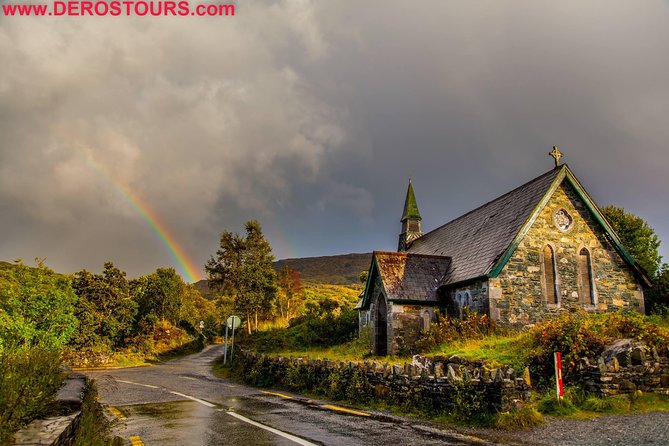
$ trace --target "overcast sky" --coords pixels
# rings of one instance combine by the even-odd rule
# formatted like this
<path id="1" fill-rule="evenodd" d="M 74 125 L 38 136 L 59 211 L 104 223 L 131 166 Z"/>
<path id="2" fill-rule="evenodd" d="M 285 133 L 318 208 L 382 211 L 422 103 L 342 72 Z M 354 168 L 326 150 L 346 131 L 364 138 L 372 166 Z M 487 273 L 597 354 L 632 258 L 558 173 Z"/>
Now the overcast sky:
<path id="1" fill-rule="evenodd" d="M 177 266 L 161 240 L 120 190 L 125 187 L 147 204 L 198 266 L 215 252 L 221 230 L 243 231 L 243 221 L 258 218 L 278 258 L 396 249 L 407 179 L 412 177 L 425 231 L 436 227 L 553 168 L 547 153 L 558 144 L 567 162 L 599 205 L 616 204 L 644 218 L 665 242 L 661 252 L 669 262 L 669 3 L 665 1 L 480 1 L 238 0 L 235 17 L 195 18 L 36 18 L 0 17 L 0 260 L 47 258 L 46 264 L 57 271 L 100 270 L 107 259 L 134 277 L 164 266 Z"/>

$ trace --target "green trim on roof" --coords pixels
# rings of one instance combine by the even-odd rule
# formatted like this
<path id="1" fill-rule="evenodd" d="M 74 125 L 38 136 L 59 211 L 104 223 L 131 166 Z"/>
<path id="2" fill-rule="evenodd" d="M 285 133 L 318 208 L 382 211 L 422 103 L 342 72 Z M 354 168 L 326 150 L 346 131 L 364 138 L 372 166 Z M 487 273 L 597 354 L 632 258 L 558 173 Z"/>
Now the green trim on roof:
<path id="1" fill-rule="evenodd" d="M 361 305 L 360 309 L 365 309 L 369 308 L 368 294 L 370 286 L 373 282 L 372 281 L 373 276 L 376 271 L 377 275 L 379 270 L 376 260 L 376 255 L 377 254 L 373 253 L 371 262 L 365 287 L 364 292 L 362 305 Z"/>
<path id="2" fill-rule="evenodd" d="M 403 214 L 401 220 L 402 221 L 409 219 L 413 219 L 422 220 L 419 211 L 411 181 L 410 179 L 409 183 L 406 196 Z"/>

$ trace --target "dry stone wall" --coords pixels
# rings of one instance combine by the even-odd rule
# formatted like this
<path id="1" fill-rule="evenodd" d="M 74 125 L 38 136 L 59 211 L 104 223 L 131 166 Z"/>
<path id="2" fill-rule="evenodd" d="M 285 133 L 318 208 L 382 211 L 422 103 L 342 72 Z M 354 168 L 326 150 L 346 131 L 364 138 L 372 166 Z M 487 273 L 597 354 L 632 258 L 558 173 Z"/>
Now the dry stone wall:
<path id="1" fill-rule="evenodd" d="M 665 394 L 669 395 L 669 359 L 666 352 L 661 356 L 655 348 L 649 350 L 644 344 L 627 339 L 617 341 L 609 346 L 601 356 L 594 360 L 581 359 L 577 365 L 576 380 L 579 385 L 589 392 L 602 396 L 633 393 L 639 391 Z"/>
<path id="2" fill-rule="evenodd" d="M 250 384 L 268 387 L 272 386 L 297 391 L 314 391 L 323 393 L 330 398 L 357 401 L 376 400 L 420 406 L 430 409 L 448 411 L 464 400 L 477 400 L 491 411 L 508 411 L 530 399 L 530 385 L 511 368 L 490 369 L 480 362 L 471 362 L 457 356 L 428 358 L 415 356 L 411 363 L 394 364 L 375 361 L 347 362 L 270 356 L 244 351 L 242 355 L 242 377 Z"/>

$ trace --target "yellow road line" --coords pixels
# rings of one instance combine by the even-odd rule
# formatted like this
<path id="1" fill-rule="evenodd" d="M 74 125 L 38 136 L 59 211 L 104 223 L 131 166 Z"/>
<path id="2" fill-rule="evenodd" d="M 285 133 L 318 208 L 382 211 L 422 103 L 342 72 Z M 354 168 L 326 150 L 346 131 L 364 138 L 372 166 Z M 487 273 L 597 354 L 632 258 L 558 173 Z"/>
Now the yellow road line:
<path id="1" fill-rule="evenodd" d="M 133 446 L 144 446 L 144 444 L 140 437 L 138 436 L 130 436 L 129 439 L 132 445 Z"/>
<path id="2" fill-rule="evenodd" d="M 261 393 L 271 395 L 276 396 L 287 399 L 293 399 L 293 397 L 291 396 L 279 393 L 266 391 L 261 391 Z"/>
<path id="3" fill-rule="evenodd" d="M 368 416 L 366 417 L 372 416 L 368 413 L 363 412 L 332 405 L 323 405 L 322 407 L 336 411 L 338 411 L 352 414 L 362 416 Z"/>
<path id="4" fill-rule="evenodd" d="M 120 419 L 124 419 L 126 418 L 120 410 L 115 407 L 111 406 L 110 406 L 106 409 L 117 418 Z"/>

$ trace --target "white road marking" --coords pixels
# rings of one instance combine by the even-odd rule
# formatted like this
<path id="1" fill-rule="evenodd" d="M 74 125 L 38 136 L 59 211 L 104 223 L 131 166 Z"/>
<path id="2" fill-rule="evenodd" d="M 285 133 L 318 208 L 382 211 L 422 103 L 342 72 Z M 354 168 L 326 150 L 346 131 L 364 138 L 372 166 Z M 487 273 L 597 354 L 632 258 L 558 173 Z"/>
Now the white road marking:
<path id="1" fill-rule="evenodd" d="M 116 379 L 115 381 L 117 382 L 135 385 L 150 388 L 155 389 L 159 389 L 159 387 L 157 386 L 145 384 L 138 383 L 129 381 Z"/>
<path id="2" fill-rule="evenodd" d="M 287 439 L 292 441 L 300 445 L 307 446 L 317 446 L 315 444 L 296 436 L 287 433 L 273 428 L 257 422 L 236 413 L 231 411 L 225 411 L 227 414 L 252 425 L 268 431 Z"/>
<path id="3" fill-rule="evenodd" d="M 317 445 L 301 438 L 257 422 L 231 411 L 226 411 L 222 408 L 217 410 L 222 411 L 240 420 L 257 427 L 266 430 L 303 446 L 317 446 Z M 206 401 L 178 392 L 165 389 L 170 393 L 192 400 L 211 408 L 215 408 L 216 405 Z M 130 381 L 116 379 L 117 382 L 125 383 L 135 385 L 156 389 L 160 389 L 160 387 L 151 385 L 138 383 Z"/>
<path id="4" fill-rule="evenodd" d="M 184 394 L 174 391 L 169 391 L 170 393 L 198 402 L 208 407 L 212 408 L 216 407 L 216 405 L 200 399 Z"/>

